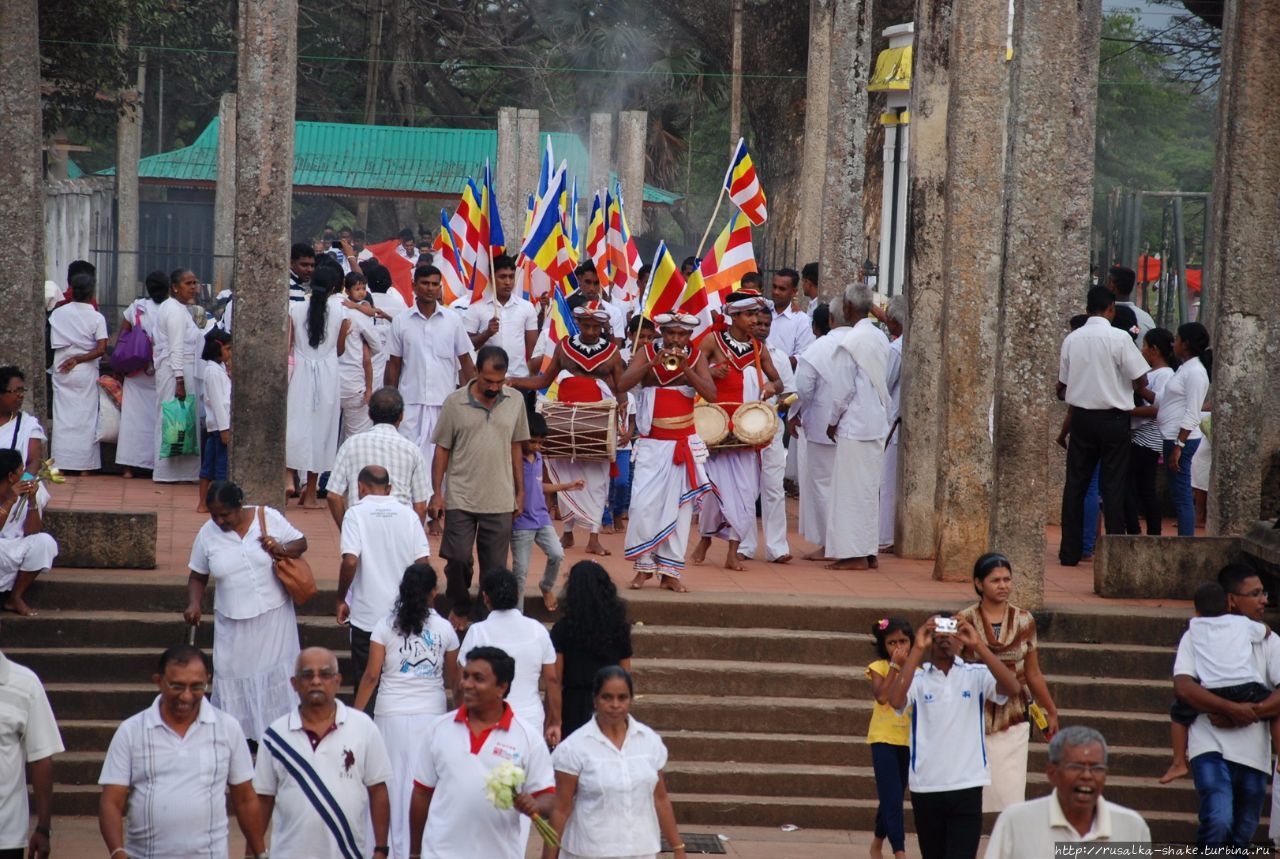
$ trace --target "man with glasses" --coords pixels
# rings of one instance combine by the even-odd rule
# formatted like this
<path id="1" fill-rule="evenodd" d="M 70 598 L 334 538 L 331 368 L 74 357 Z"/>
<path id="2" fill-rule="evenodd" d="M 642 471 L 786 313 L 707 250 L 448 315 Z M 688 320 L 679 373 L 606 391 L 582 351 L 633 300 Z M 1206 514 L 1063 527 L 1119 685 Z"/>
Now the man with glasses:
<path id="1" fill-rule="evenodd" d="M 347 707 L 335 698 L 342 681 L 336 656 L 326 648 L 312 647 L 300 652 L 292 684 L 302 702 L 296 710 L 274 721 L 263 736 L 252 784 L 261 803 L 264 826 L 276 811 L 271 840 L 274 859 L 352 859 L 371 856 L 388 859 L 389 809 L 387 783 L 393 775 L 384 743 L 372 720 L 362 712 Z M 367 845 L 367 821 L 371 821 L 374 845 Z"/>
<path id="2" fill-rule="evenodd" d="M 1047 775 L 1054 789 L 1049 796 L 1014 804 L 1002 812 L 993 829 L 985 855 L 989 859 L 1022 859 L 1026 857 L 1047 857 L 1055 855 L 1055 844 L 1071 842 L 1117 842 L 1150 844 L 1149 826 L 1137 812 L 1107 801 L 1102 796 L 1107 770 L 1107 744 L 1102 734 L 1092 728 L 1076 725 L 1060 730 L 1050 742 Z"/>
<path id="3" fill-rule="evenodd" d="M 205 700 L 211 678 L 204 653 L 191 645 L 179 645 L 168 649 L 160 656 L 158 673 L 152 676 L 160 693 L 150 707 L 124 721 L 113 736 L 99 781 L 103 787 L 98 818 L 110 859 L 143 859 L 180 856 L 227 856 L 228 831 L 225 795 L 228 789 L 235 814 L 248 843 L 250 855 L 266 857 L 258 800 L 252 784 L 253 768 L 246 739 L 237 721 Z"/>

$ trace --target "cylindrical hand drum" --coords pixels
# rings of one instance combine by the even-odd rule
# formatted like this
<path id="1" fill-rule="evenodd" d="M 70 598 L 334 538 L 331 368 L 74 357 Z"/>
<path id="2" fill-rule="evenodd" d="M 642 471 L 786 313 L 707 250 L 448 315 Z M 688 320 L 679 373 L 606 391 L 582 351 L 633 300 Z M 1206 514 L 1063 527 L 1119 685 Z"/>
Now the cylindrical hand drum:
<path id="1" fill-rule="evenodd" d="M 778 420 L 776 410 L 772 404 L 764 401 L 754 401 L 744 403 L 738 407 L 733 416 L 733 431 L 738 440 L 748 445 L 754 446 L 765 445 L 771 442 L 776 432 Z"/>
<path id="2" fill-rule="evenodd" d="M 576 403 L 543 400 L 539 407 L 547 423 L 548 435 L 541 454 L 546 458 L 563 458 L 593 461 L 613 461 L 616 449 L 617 427 L 616 402 L 612 400 Z"/>
<path id="3" fill-rule="evenodd" d="M 727 413 L 720 406 L 710 403 L 697 403 L 694 408 L 694 422 L 696 431 L 698 435 L 708 447 L 714 446 L 724 440 L 729 434 L 729 419 Z"/>

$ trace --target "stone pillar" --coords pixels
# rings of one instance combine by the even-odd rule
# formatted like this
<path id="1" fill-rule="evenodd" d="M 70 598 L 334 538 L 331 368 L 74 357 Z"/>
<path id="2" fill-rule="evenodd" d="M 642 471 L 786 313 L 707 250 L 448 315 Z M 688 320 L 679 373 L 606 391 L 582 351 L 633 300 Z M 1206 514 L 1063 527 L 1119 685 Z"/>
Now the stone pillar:
<path id="1" fill-rule="evenodd" d="M 828 92 L 828 123 L 826 157 L 826 174 L 823 191 L 819 289 L 822 300 L 828 302 L 841 295 L 848 285 L 862 279 L 861 267 L 864 241 L 863 188 L 865 177 L 868 96 L 866 88 L 869 80 L 872 9 L 868 0 L 832 0 L 832 23 L 830 45 L 830 84 Z"/>
<path id="2" fill-rule="evenodd" d="M 1063 212 L 1080 211 L 1079 200 L 1071 200 L 1068 187 L 1080 188 L 1072 176 L 1071 146 L 1076 143 L 1069 106 L 1080 60 L 1075 41 L 1062 35 L 1078 31 L 1081 6 L 1056 0 L 1020 0 L 1016 7 L 1014 26 L 1015 56 L 1010 69 L 1010 108 L 1005 179 L 1004 269 L 1000 284 L 995 411 L 995 460 L 991 516 L 991 548 L 1005 553 L 1017 574 L 1017 604 L 1034 609 L 1043 605 L 1043 577 L 1050 490 L 1047 431 L 1057 371 L 1056 353 L 1049 353 L 1046 342 L 1060 341 L 1061 305 L 1079 290 L 1078 265 L 1088 266 L 1088 234 L 1076 223 L 1064 224 Z"/>
<path id="3" fill-rule="evenodd" d="M 0 364 L 20 366 L 26 376 L 28 392 L 24 406 L 48 424 L 45 378 L 44 255 L 44 191 L 42 185 L 42 131 L 37 0 L 8 0 L 0 5 L 0 92 L 0 189 L 0 236 L 0 268 L 5 274 L 0 284 Z"/>
<path id="4" fill-rule="evenodd" d="M 232 283 L 235 243 L 236 179 L 236 93 L 225 93 L 220 98 L 219 115 L 219 132 L 217 144 L 217 168 L 214 205 L 214 228 L 213 249 L 214 255 L 212 281 L 215 296 Z"/>
<path id="5" fill-rule="evenodd" d="M 623 111 L 618 114 L 617 170 L 624 200 L 627 206 L 627 220 L 633 236 L 641 234 L 645 228 L 643 191 L 646 173 L 646 147 L 648 127 L 648 116 L 646 111 Z"/>
<path id="6" fill-rule="evenodd" d="M 1211 534 L 1239 535 L 1261 517 L 1262 478 L 1277 444 L 1275 383 L 1280 366 L 1280 331 L 1274 310 L 1280 302 L 1280 243 L 1280 66 L 1275 63 L 1274 48 L 1280 41 L 1280 0 L 1229 0 L 1225 4 L 1217 153 L 1214 185 L 1210 298 L 1217 310 L 1213 314 L 1213 460 L 1209 494 L 1208 529 Z"/>
<path id="7" fill-rule="evenodd" d="M 517 225 L 522 230 L 524 207 L 520 185 L 520 159 L 518 109 L 504 106 L 497 111 L 497 139 L 496 162 L 493 167 L 496 186 L 495 193 L 503 225 Z M 507 237 L 513 245 L 520 240 L 519 234 Z"/>
<path id="8" fill-rule="evenodd" d="M 517 117 L 518 163 L 517 180 L 517 202 L 515 219 L 511 222 L 523 228 L 528 194 L 533 194 L 537 191 L 542 159 L 545 148 L 541 140 L 539 111 L 530 109 L 519 109 Z M 556 165 L 552 165 L 553 171 Z"/>
<path id="9" fill-rule="evenodd" d="M 953 8 L 950 56 L 951 79 L 946 124 L 947 155 L 942 273 L 945 293 L 942 316 L 941 423 L 935 508 L 937 515 L 934 578 L 950 580 L 969 580 L 975 558 L 988 549 L 992 482 L 992 446 L 989 423 L 994 394 L 998 302 L 1003 240 L 1003 179 L 1008 80 L 1006 55 L 1007 0 L 966 0 Z"/>
<path id="10" fill-rule="evenodd" d="M 297 0 L 240 0 L 238 43 L 238 94 L 236 107 L 235 306 L 236 360 L 233 364 L 232 438 L 230 456 L 231 477 L 242 486 L 250 502 L 278 505 L 283 502 L 288 355 L 287 279 L 285 272 L 290 244 L 297 54 Z"/>
<path id="11" fill-rule="evenodd" d="M 119 304 L 127 304 L 139 295 L 138 265 L 139 261 L 139 192 L 138 167 L 141 154 L 143 107 L 145 102 L 145 53 L 139 53 L 136 91 L 124 94 L 126 106 L 119 116 L 117 122 L 115 191 L 117 208 L 116 235 L 116 297 Z"/>
<path id="12" fill-rule="evenodd" d="M 832 10 L 831 0 L 809 0 L 809 49 L 806 85 L 805 122 L 802 154 L 803 166 L 800 179 L 800 210 L 797 225 L 797 260 L 801 265 L 819 258 L 822 235 L 823 186 L 825 181 L 828 120 Z"/>
<path id="13" fill-rule="evenodd" d="M 904 342 L 899 463 L 900 477 L 895 539 L 896 553 L 907 558 L 931 558 L 936 550 L 935 502 L 941 407 L 939 399 L 942 344 L 936 333 L 942 328 L 945 191 L 947 160 L 946 135 L 951 39 L 952 0 L 916 0 L 910 108 L 911 143 L 908 163 L 909 185 L 905 288 L 909 304 L 909 330 Z"/>
<path id="14" fill-rule="evenodd" d="M 609 186 L 609 179 L 612 166 L 613 116 L 608 113 L 592 113 L 590 118 L 589 141 L 589 188 L 579 190 L 581 198 L 590 206 L 592 196 L 597 192 L 604 192 Z"/>

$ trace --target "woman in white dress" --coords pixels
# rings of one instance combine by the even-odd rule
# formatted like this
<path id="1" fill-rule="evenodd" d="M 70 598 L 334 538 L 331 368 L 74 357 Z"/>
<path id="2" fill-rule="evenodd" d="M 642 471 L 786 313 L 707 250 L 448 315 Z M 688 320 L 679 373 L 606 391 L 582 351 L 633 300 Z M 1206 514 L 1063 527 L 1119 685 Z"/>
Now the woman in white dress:
<path id="1" fill-rule="evenodd" d="M 27 389 L 25 375 L 18 366 L 0 366 L 0 449 L 17 450 L 22 457 L 28 472 L 35 474 L 39 472 L 44 456 L 45 433 L 38 419 L 22 409 Z"/>
<path id="2" fill-rule="evenodd" d="M 561 837 L 560 859 L 600 859 L 604 857 L 625 857 L 629 859 L 656 859 L 660 849 L 660 835 L 665 837 L 677 858 L 686 856 L 663 775 L 668 756 L 666 746 L 655 731 L 631 717 L 629 711 L 634 692 L 631 674 L 617 665 L 600 668 L 593 683 L 594 717 L 555 748 L 552 758 L 556 781 L 556 802 L 550 821 Z"/>
<path id="3" fill-rule="evenodd" d="M 133 478 L 133 468 L 153 470 L 155 466 L 156 450 L 154 441 L 155 427 L 158 417 L 156 393 L 155 368 L 154 364 L 124 377 L 119 436 L 116 451 L 116 463 L 123 467 L 123 478 Z M 169 278 L 159 270 L 148 275 L 145 282 L 147 294 L 134 300 L 122 313 L 120 336 L 139 325 L 153 345 L 153 356 L 156 337 L 155 331 L 159 304 L 169 295 Z"/>
<path id="4" fill-rule="evenodd" d="M 286 436 L 286 467 L 307 477 L 300 502 L 304 507 L 319 508 L 324 505 L 316 499 L 319 474 L 330 470 L 336 455 L 339 425 L 339 358 L 344 352 L 351 325 L 342 306 L 342 271 L 336 264 L 318 264 L 312 276 L 310 298 L 305 302 L 292 302 L 290 306 L 290 348 L 296 362 L 288 387 Z"/>
<path id="5" fill-rule="evenodd" d="M 156 419 L 154 433 L 156 456 L 153 478 L 154 482 L 194 482 L 199 478 L 200 454 L 169 457 L 159 457 L 162 441 L 162 424 L 160 413 L 164 403 L 172 399 L 193 398 L 193 405 L 199 401 L 196 365 L 203 347 L 203 335 L 187 308 L 195 301 L 199 282 L 195 274 L 187 270 L 177 270 L 170 276 L 169 297 L 158 303 L 153 351 L 156 391 Z"/>
<path id="6" fill-rule="evenodd" d="M 436 596 L 437 574 L 428 563 L 410 565 L 404 573 L 392 615 L 377 621 L 371 634 L 369 660 L 355 699 L 355 708 L 364 711 L 376 691 L 374 717 L 391 759 L 393 778 L 389 788 L 391 808 L 391 857 L 409 857 L 409 802 L 413 791 L 412 773 L 428 734 L 423 728 L 429 717 L 448 713 L 446 689 L 454 687 L 457 682 L 459 639 L 452 625 L 431 608 Z"/>
<path id="7" fill-rule="evenodd" d="M 49 317 L 49 343 L 53 351 L 52 378 L 53 395 L 52 456 L 63 470 L 96 471 L 101 467 L 100 450 L 96 439 L 99 397 L 98 392 L 99 361 L 105 353 L 108 337 L 106 320 L 92 305 L 96 287 L 96 276 L 82 272 L 71 279 L 72 300 L 55 309 Z"/>
<path id="8" fill-rule="evenodd" d="M 376 325 L 379 321 L 386 327 L 386 314 L 376 309 L 368 299 L 367 287 L 364 275 L 357 270 L 346 275 L 344 308 L 351 323 L 343 352 L 339 359 L 340 375 L 341 430 L 340 443 L 352 436 L 372 428 L 373 424 L 368 415 L 368 399 L 377 386 L 374 357 L 382 352 L 382 337 Z"/>
<path id="9" fill-rule="evenodd" d="M 59 548 L 53 537 L 43 531 L 43 512 L 50 496 L 40 481 L 28 479 L 22 455 L 17 449 L 0 449 L 0 594 L 9 594 L 3 604 L 4 610 L 31 617 L 35 613 L 23 599 L 26 590 L 39 574 L 49 571 Z"/>
<path id="10" fill-rule="evenodd" d="M 306 538 L 278 510 L 263 508 L 267 534 L 262 533 L 258 507 L 244 507 L 242 489 L 228 481 L 213 482 L 206 497 L 210 518 L 196 535 L 189 562 L 189 605 L 182 615 L 188 624 L 197 625 L 202 617 L 202 604 L 209 578 L 215 579 L 213 669 L 212 703 L 238 720 L 247 738 L 257 742 L 271 722 L 295 708 L 298 701 L 290 682 L 299 652 L 297 621 L 292 601 L 272 569 L 274 558 L 300 558 L 307 548 Z"/>

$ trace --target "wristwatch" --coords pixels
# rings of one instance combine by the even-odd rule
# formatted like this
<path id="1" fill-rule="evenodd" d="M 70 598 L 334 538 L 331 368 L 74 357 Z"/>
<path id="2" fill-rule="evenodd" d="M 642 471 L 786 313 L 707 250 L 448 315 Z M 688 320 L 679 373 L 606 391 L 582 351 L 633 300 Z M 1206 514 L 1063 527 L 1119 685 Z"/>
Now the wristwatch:
<path id="1" fill-rule="evenodd" d="M 390 853 L 389 846 L 375 846 L 373 849 L 373 854 L 378 854 L 380 853 L 384 856 L 389 856 Z"/>
<path id="2" fill-rule="evenodd" d="M 1181 439 L 1175 439 L 1173 443 L 1178 448 L 1185 448 L 1186 442 Z"/>

